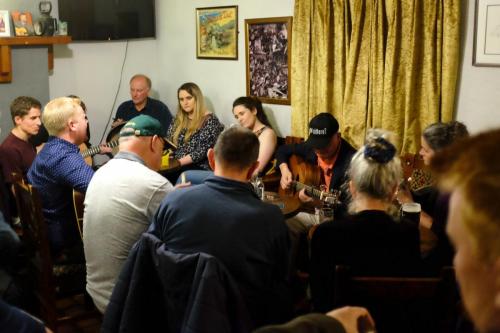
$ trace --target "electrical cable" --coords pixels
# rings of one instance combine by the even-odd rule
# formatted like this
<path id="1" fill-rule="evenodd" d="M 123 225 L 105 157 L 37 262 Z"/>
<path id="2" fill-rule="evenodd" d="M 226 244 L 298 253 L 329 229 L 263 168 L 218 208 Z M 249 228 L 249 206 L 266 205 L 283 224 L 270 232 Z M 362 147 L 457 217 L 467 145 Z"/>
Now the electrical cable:
<path id="1" fill-rule="evenodd" d="M 125 50 L 120 73 L 120 78 L 111 109 L 108 118 L 107 122 L 104 129 L 101 137 L 99 143 L 102 143 L 108 128 L 114 112 L 117 99 L 122 83 L 123 79 L 123 75 L 124 67 L 125 65 L 128 52 L 128 48 L 129 40 L 126 40 Z"/>

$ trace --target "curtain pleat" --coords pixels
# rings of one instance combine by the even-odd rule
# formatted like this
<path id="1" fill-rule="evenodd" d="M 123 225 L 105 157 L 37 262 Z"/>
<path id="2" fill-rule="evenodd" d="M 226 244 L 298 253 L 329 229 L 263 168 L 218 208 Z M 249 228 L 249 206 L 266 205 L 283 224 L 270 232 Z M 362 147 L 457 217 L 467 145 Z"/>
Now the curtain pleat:
<path id="1" fill-rule="evenodd" d="M 399 138 L 398 147 L 404 152 L 418 152 L 421 130 L 429 124 L 438 121 L 450 121 L 453 117 L 460 45 L 460 0 L 295 0 L 292 51 L 292 133 L 298 136 L 307 136 L 308 119 L 321 112 L 330 112 L 340 121 L 343 136 L 356 146 L 362 145 L 367 128 L 378 127 L 393 131 Z"/>

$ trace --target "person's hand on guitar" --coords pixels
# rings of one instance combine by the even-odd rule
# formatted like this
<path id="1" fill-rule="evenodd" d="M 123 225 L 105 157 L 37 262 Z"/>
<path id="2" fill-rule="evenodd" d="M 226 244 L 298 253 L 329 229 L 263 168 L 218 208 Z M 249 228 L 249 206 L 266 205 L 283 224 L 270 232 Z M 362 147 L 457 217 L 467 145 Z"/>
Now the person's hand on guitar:
<path id="1" fill-rule="evenodd" d="M 105 154 L 112 153 L 113 149 L 114 148 L 112 148 L 106 144 L 101 144 L 99 145 L 100 151 L 99 149 L 99 154 Z"/>
<path id="2" fill-rule="evenodd" d="M 283 190 L 284 189 L 285 190 L 290 188 L 291 184 L 292 184 L 293 178 L 292 174 L 286 163 L 283 163 L 279 166 L 281 174 L 280 184 Z"/>
<path id="3" fill-rule="evenodd" d="M 116 119 L 114 119 L 113 123 L 111 125 L 111 129 L 112 129 L 126 122 L 124 121 L 126 120 L 124 120 L 120 118 Z"/>
<path id="4" fill-rule="evenodd" d="M 311 202 L 314 200 L 314 199 L 309 196 L 305 193 L 306 189 L 305 188 L 301 190 L 300 189 L 298 196 L 300 201 L 304 203 Z"/>

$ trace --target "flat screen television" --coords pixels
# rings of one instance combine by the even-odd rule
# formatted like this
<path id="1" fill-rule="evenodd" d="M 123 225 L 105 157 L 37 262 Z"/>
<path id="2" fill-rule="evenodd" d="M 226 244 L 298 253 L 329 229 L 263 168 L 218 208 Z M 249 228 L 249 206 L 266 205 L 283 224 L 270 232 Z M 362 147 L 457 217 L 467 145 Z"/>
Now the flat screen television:
<path id="1" fill-rule="evenodd" d="M 117 40 L 155 37 L 155 0 L 58 0 L 59 18 L 60 21 L 66 21 L 68 25 L 68 34 L 75 40 L 85 41 L 94 40 Z"/>

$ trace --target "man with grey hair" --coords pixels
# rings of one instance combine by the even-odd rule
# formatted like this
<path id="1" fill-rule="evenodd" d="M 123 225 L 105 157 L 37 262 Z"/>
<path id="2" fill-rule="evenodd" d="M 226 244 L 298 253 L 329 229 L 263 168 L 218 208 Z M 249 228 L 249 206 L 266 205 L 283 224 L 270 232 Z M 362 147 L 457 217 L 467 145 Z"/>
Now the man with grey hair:
<path id="1" fill-rule="evenodd" d="M 130 80 L 130 92 L 131 100 L 124 102 L 118 107 L 112 127 L 113 128 L 139 115 L 148 115 L 156 119 L 161 123 L 164 132 L 165 134 L 172 120 L 172 116 L 167 106 L 161 101 L 149 97 L 150 90 L 152 85 L 150 78 L 143 74 L 135 74 Z"/>
<path id="2" fill-rule="evenodd" d="M 158 173 L 160 166 L 165 141 L 162 137 L 162 128 L 159 121 L 147 115 L 139 115 L 125 124 L 120 133 L 120 140 L 119 153 L 96 172 L 89 185 L 85 199 L 85 210 L 83 228 L 83 237 L 84 249 L 87 267 L 87 290 L 93 299 L 97 308 L 104 314 L 117 278 L 133 244 L 138 240 L 140 236 L 148 227 L 162 200 L 173 188 L 169 181 Z"/>
<path id="3" fill-rule="evenodd" d="M 86 140 L 88 119 L 81 106 L 73 98 L 61 97 L 51 101 L 45 106 L 42 118 L 43 122 L 49 133 L 49 139 L 34 160 L 27 174 L 28 181 L 38 192 L 41 200 L 43 215 L 48 227 L 49 240 L 53 257 L 59 257 L 63 253 L 69 257 L 84 259 L 81 255 L 81 241 L 74 215 L 72 196 L 73 189 L 85 194 L 88 185 L 94 173 L 91 167 L 85 163 L 78 146 Z"/>
<path id="4" fill-rule="evenodd" d="M 239 127 L 231 127 L 220 135 L 214 148 L 208 151 L 208 160 L 215 174 L 207 178 L 203 184 L 176 191 L 168 195 L 163 201 L 153 221 L 150 231 L 164 242 L 169 250 L 179 253 L 207 253 L 219 259 L 229 271 L 239 286 L 255 326 L 286 320 L 291 306 L 290 296 L 286 284 L 288 268 L 289 246 L 288 232 L 281 211 L 277 206 L 260 201 L 248 182 L 258 165 L 259 140 L 250 130 Z"/>

